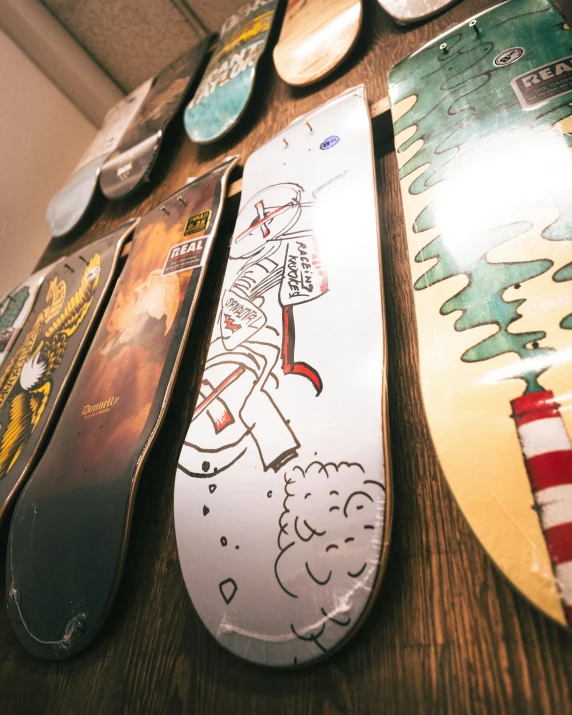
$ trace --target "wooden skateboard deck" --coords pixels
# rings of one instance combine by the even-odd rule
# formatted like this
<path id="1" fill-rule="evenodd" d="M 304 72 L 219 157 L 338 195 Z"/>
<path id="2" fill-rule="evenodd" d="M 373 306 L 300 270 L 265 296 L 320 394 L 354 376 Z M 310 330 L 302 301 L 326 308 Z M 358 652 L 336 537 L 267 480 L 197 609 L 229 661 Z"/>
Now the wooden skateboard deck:
<path id="1" fill-rule="evenodd" d="M 85 647 L 98 631 L 112 602 L 122 571 L 138 477 L 165 414 L 220 219 L 229 171 L 237 161 L 233 156 L 169 198 L 142 219 L 135 234 L 131 252 L 58 423 L 52 439 L 17 504 L 9 536 L 7 569 L 8 611 L 19 641 L 34 655 L 48 659 L 67 658 Z"/>
<path id="2" fill-rule="evenodd" d="M 384 10 L 389 15 L 400 25 L 408 25 L 413 22 L 420 22 L 435 16 L 460 0 L 377 0 Z"/>
<path id="3" fill-rule="evenodd" d="M 193 49 L 172 63 L 159 74 L 123 137 L 118 147 L 102 166 L 100 177 L 100 186 L 105 196 L 110 199 L 119 199 L 128 195 L 138 188 L 148 177 L 158 155 L 165 129 L 177 112 L 202 66 L 212 38 L 208 37 L 199 42 Z"/>
<path id="4" fill-rule="evenodd" d="M 197 405 L 181 454 L 176 478 L 174 507 L 177 544 L 184 579 L 194 606 L 209 630 L 224 647 L 247 660 L 271 666 L 292 666 L 313 661 L 341 645 L 354 632 L 375 597 L 389 538 L 389 487 L 382 309 L 378 244 L 377 205 L 370 119 L 362 85 L 347 91 L 291 125 L 249 157 L 244 172 L 241 202 Z"/>
<path id="5" fill-rule="evenodd" d="M 4 362 L 28 317 L 33 307 L 36 298 L 46 274 L 51 270 L 52 266 L 48 266 L 36 272 L 4 296 L 0 301 L 0 368 Z"/>
<path id="6" fill-rule="evenodd" d="M 66 395 L 81 357 L 114 279 L 121 250 L 136 221 L 131 221 L 101 239 L 58 261 L 45 276 L 33 308 L 20 332 L 11 353 L 0 371 L 0 520 L 4 517 L 15 496 L 28 477 L 44 445 Z"/>
<path id="7" fill-rule="evenodd" d="M 332 72 L 343 60 L 354 46 L 358 36 L 362 20 L 362 0 L 289 0 L 286 10 L 279 40 L 273 51 L 274 63 L 279 76 L 290 85 L 307 85 L 318 81 Z"/>
<path id="8" fill-rule="evenodd" d="M 152 78 L 143 84 L 109 110 L 97 135 L 62 189 L 53 197 L 48 206 L 46 214 L 46 224 L 50 235 L 57 237 L 64 235 L 73 229 L 81 220 L 85 214 L 95 193 L 101 168 L 108 156 L 114 151 L 131 121 L 139 109 L 152 84 Z"/>
<path id="9" fill-rule="evenodd" d="M 265 49 L 279 0 L 252 0 L 229 18 L 222 27 L 216 48 L 193 98 L 187 107 L 184 116 L 185 129 L 191 140 L 197 143 L 210 143 L 219 139 L 229 132 L 240 120 L 248 104 L 253 90 L 258 62 Z"/>
<path id="10" fill-rule="evenodd" d="M 408 24 L 425 20 L 443 11 L 450 6 L 459 1 L 457 0 L 378 0 L 382 8 L 399 24 Z"/>
<path id="11" fill-rule="evenodd" d="M 547 0 L 509 0 L 452 29 L 398 64 L 390 72 L 389 83 L 416 309 L 422 389 L 428 422 L 443 471 L 471 527 L 499 568 L 530 601 L 560 623 L 572 625 L 572 373 L 570 367 L 572 331 L 572 34 L 558 10 Z"/>

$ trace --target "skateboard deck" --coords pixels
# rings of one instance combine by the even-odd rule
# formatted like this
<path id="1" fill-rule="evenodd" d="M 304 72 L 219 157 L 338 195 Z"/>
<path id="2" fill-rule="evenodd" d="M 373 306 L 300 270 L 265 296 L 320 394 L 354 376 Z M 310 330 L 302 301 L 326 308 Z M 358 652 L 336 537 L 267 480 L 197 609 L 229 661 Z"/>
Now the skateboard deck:
<path id="1" fill-rule="evenodd" d="M 209 630 L 224 647 L 245 659 L 270 666 L 291 666 L 313 661 L 339 646 L 353 633 L 374 599 L 388 542 L 389 524 L 383 328 L 379 263 L 376 189 L 368 108 L 363 86 L 347 91 L 292 124 L 249 157 L 244 172 L 241 202 L 198 401 L 180 456 L 175 485 L 174 509 L 177 544 L 184 579 L 194 606 Z"/>
<path id="2" fill-rule="evenodd" d="M 478 539 L 512 584 L 546 614 L 563 624 L 572 625 L 572 374 L 570 367 L 572 332 L 572 33 L 553 4 L 545 0 L 508 0 L 452 29 L 401 62 L 390 71 L 389 84 L 415 300 L 422 388 L 427 420 L 446 479 Z"/>
<path id="3" fill-rule="evenodd" d="M 36 272 L 7 294 L 0 301 L 0 367 L 1 367 L 19 334 L 20 330 L 25 323 L 33 307 L 36 298 L 46 274 L 51 270 L 52 266 L 48 266 Z"/>
<path id="4" fill-rule="evenodd" d="M 165 414 L 220 219 L 228 174 L 236 160 L 234 156 L 167 199 L 142 219 L 135 234 L 131 251 L 48 447 L 16 505 L 8 546 L 7 583 L 10 617 L 19 640 L 34 655 L 48 659 L 67 658 L 85 647 L 98 631 L 113 600 L 122 570 L 138 477 Z"/>
<path id="5" fill-rule="evenodd" d="M 64 235 L 73 229 L 85 215 L 95 193 L 101 168 L 108 156 L 114 151 L 131 121 L 137 112 L 150 89 L 153 82 L 151 78 L 110 109 L 99 132 L 62 189 L 59 190 L 49 203 L 46 214 L 46 224 L 50 235 L 57 237 Z"/>
<path id="6" fill-rule="evenodd" d="M 460 0 L 378 0 L 382 8 L 399 24 L 406 24 L 423 21 L 432 17 Z"/>
<path id="7" fill-rule="evenodd" d="M 0 371 L 0 520 L 4 517 L 15 496 L 28 477 L 52 427 L 87 342 L 114 277 L 121 249 L 135 222 L 131 221 L 101 239 L 58 261 L 45 276 L 33 308 L 21 330 L 11 352 Z"/>
<path id="8" fill-rule="evenodd" d="M 216 48 L 193 98 L 185 110 L 184 121 L 186 131 L 191 140 L 197 143 L 208 143 L 216 141 L 226 134 L 238 123 L 244 112 L 252 95 L 258 62 L 265 48 L 279 0 L 251 0 L 223 24 Z"/>
<path id="9" fill-rule="evenodd" d="M 119 199 L 132 193 L 149 175 L 158 155 L 166 127 L 175 115 L 202 66 L 212 38 L 208 37 L 199 42 L 195 47 L 172 63 L 160 73 L 123 137 L 118 147 L 102 166 L 100 177 L 100 186 L 105 196 L 110 199 Z"/>
<path id="10" fill-rule="evenodd" d="M 274 63 L 278 74 L 287 83 L 293 85 L 307 85 L 318 81 L 332 72 L 343 60 L 354 46 L 358 36 L 362 20 L 362 0 L 289 0 L 286 10 L 279 40 L 273 51 Z"/>

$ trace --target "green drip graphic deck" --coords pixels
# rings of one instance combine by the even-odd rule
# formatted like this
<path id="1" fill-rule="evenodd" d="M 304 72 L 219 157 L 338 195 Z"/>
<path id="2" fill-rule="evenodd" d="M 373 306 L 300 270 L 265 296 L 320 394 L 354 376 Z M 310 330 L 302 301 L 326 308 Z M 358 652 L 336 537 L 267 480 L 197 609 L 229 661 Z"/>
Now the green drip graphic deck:
<path id="1" fill-rule="evenodd" d="M 423 395 L 428 422 L 445 476 L 473 530 L 498 567 L 531 602 L 560 623 L 572 625 L 572 177 L 572 33 L 555 6 L 547 0 L 508 0 L 457 26 L 399 63 L 390 73 L 389 84 L 414 289 Z"/>

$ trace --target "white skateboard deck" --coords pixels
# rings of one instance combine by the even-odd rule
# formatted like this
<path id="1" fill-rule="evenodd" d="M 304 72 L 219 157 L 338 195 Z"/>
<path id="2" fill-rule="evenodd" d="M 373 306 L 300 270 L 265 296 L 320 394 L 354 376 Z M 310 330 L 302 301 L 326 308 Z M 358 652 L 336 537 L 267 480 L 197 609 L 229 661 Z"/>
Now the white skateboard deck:
<path id="1" fill-rule="evenodd" d="M 379 0 L 381 7 L 399 24 L 408 24 L 425 20 L 443 11 L 448 7 L 460 0 Z"/>
<path id="2" fill-rule="evenodd" d="M 153 84 L 153 79 L 149 79 L 108 111 L 101 128 L 62 189 L 53 197 L 48 206 L 46 216 L 46 226 L 51 235 L 56 237 L 64 235 L 74 228 L 85 214 L 95 192 L 101 168 L 106 159 L 116 148 Z"/>
<path id="3" fill-rule="evenodd" d="M 389 527 L 383 324 L 378 242 L 377 203 L 370 120 L 363 85 L 347 91 L 295 122 L 249 157 L 245 167 L 241 202 L 217 315 L 194 416 L 181 452 L 175 487 L 175 526 L 181 567 L 193 604 L 208 629 L 225 648 L 250 661 L 271 666 L 291 666 L 310 662 L 339 647 L 353 633 L 372 603 L 385 561 Z"/>
<path id="4" fill-rule="evenodd" d="M 37 296 L 45 276 L 51 269 L 52 264 L 33 274 L 12 290 L 7 293 L 0 301 L 0 367 L 1 367 L 33 307 Z"/>

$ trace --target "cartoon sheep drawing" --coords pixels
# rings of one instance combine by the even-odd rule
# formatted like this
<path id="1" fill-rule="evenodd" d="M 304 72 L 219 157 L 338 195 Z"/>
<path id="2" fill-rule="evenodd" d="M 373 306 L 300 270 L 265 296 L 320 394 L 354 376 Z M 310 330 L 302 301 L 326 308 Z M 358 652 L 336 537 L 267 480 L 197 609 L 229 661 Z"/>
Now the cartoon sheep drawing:
<path id="1" fill-rule="evenodd" d="M 350 626 L 355 594 L 365 588 L 369 591 L 372 587 L 378 567 L 381 542 L 383 535 L 382 524 L 385 490 L 381 483 L 367 478 L 364 468 L 358 463 L 341 462 L 337 464 L 314 461 L 305 468 L 294 466 L 284 474 L 285 488 L 284 510 L 279 521 L 278 545 L 280 552 L 275 562 L 275 575 L 282 590 L 293 599 L 301 599 L 295 612 L 300 613 L 299 623 L 291 623 L 291 631 L 299 639 L 313 642 L 324 652 L 328 649 L 323 643 L 334 644 L 343 636 L 338 630 Z"/>

